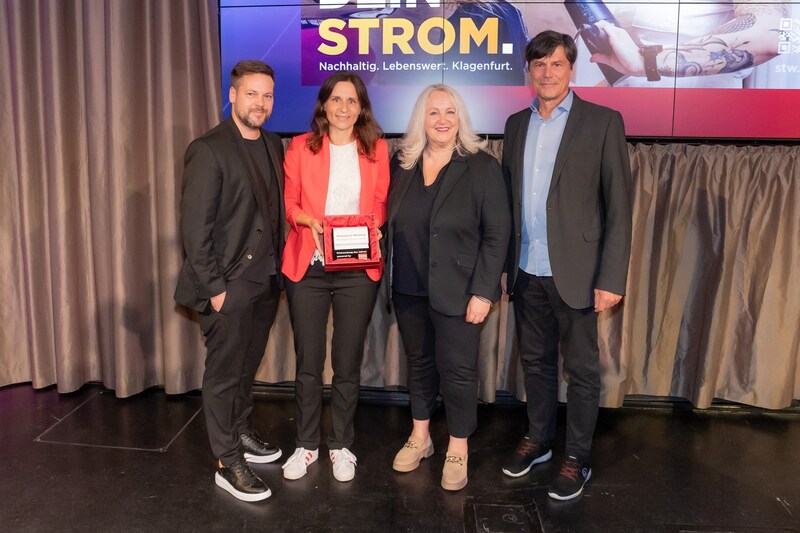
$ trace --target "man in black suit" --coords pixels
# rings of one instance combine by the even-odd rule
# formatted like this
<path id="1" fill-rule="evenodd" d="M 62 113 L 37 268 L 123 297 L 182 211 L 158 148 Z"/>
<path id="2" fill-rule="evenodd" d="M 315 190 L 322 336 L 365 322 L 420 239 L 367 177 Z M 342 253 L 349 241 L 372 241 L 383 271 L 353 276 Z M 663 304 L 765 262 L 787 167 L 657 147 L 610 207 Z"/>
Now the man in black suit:
<path id="1" fill-rule="evenodd" d="M 202 394 L 207 429 L 212 450 L 217 459 L 216 484 L 242 501 L 259 501 L 270 497 L 271 491 L 246 463 L 270 463 L 280 458 L 281 450 L 264 442 L 247 421 L 253 406 L 251 389 L 264 352 L 279 300 L 280 255 L 283 246 L 283 149 L 279 136 L 261 128 L 271 114 L 274 94 L 274 71 L 261 61 L 241 61 L 232 69 L 229 96 L 232 110 L 229 118 L 190 144 L 185 155 L 180 227 L 186 258 L 175 293 L 175 301 L 199 312 L 207 349 Z"/>
<path id="2" fill-rule="evenodd" d="M 568 88 L 578 50 L 571 36 L 547 30 L 535 36 L 525 48 L 531 85 L 536 93 L 532 106 L 509 117 L 504 134 L 503 167 L 511 202 L 514 226 L 506 267 L 506 288 L 513 298 L 519 349 L 524 370 L 529 430 L 502 471 L 513 478 L 526 474 L 533 465 L 551 459 L 558 393 L 558 356 L 560 344 L 564 372 L 568 377 L 566 450 L 559 474 L 550 486 L 549 496 L 563 501 L 579 496 L 590 477 L 589 454 L 599 406 L 600 383 L 597 314 L 618 305 L 625 290 L 631 239 L 631 172 L 622 118 L 619 112 L 583 101 Z"/>

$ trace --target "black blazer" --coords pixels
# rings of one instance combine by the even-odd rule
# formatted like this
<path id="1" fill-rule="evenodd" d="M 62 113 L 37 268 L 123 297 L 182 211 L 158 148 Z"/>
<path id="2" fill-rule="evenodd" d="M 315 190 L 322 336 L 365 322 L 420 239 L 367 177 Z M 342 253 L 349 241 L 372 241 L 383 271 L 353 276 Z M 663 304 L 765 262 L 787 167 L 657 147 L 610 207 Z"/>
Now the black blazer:
<path id="1" fill-rule="evenodd" d="M 594 288 L 624 295 L 630 251 L 632 215 L 631 198 L 631 170 L 622 117 L 617 111 L 587 102 L 575 95 L 558 151 L 547 199 L 547 230 L 549 255 L 554 281 L 560 296 L 570 307 L 578 309 L 594 306 Z M 505 125 L 503 155 L 503 172 L 510 195 L 514 227 L 506 264 L 508 290 L 512 293 L 520 258 L 522 217 L 521 200 L 525 140 L 532 110 L 528 108 L 510 116 Z"/>
<path id="2" fill-rule="evenodd" d="M 177 302 L 199 311 L 205 310 L 211 297 L 226 291 L 228 281 L 238 278 L 246 271 L 261 244 L 272 244 L 270 224 L 263 219 L 260 206 L 268 201 L 265 187 L 260 187 L 256 181 L 260 176 L 246 150 L 242 136 L 232 118 L 228 119 L 191 143 L 187 149 L 184 160 L 183 187 L 180 208 L 180 229 L 186 259 L 180 273 L 174 297 Z M 280 212 L 271 216 L 277 216 L 279 229 L 274 249 L 280 253 L 283 247 L 283 222 L 285 217 L 283 203 L 283 147 L 280 139 L 276 134 L 262 130 L 278 187 L 272 189 Z M 272 245 L 265 253 L 271 254 L 278 274 L 280 273 L 280 256 L 275 257 Z"/>
<path id="3" fill-rule="evenodd" d="M 510 219 L 507 203 L 507 195 L 498 161 L 487 153 L 480 151 L 465 157 L 454 155 L 444 175 L 431 212 L 430 233 L 430 260 L 428 272 L 428 298 L 431 307 L 438 312 L 450 316 L 465 314 L 468 302 L 473 294 L 495 301 L 500 297 L 500 282 L 510 231 Z M 392 159 L 390 189 L 387 204 L 388 229 L 387 233 L 388 265 L 390 269 L 388 289 L 391 283 L 393 221 L 415 174 L 415 169 L 402 169 L 396 156 Z"/>

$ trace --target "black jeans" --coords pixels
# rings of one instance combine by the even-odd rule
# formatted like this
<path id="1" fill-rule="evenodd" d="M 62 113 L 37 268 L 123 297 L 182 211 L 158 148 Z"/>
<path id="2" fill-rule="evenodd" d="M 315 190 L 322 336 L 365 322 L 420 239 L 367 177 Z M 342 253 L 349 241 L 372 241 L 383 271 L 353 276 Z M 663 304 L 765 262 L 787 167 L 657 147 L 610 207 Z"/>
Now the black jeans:
<path id="1" fill-rule="evenodd" d="M 296 381 L 296 421 L 297 433 L 296 446 L 316 450 L 320 442 L 320 423 L 323 387 L 322 375 L 326 358 L 327 325 L 329 312 L 333 308 L 333 331 L 331 347 L 331 362 L 334 375 L 331 386 L 331 406 L 332 432 L 326 440 L 330 449 L 350 448 L 354 440 L 353 422 L 359 394 L 361 365 L 366 333 L 376 299 L 378 283 L 371 280 L 364 271 L 325 272 L 321 263 L 314 263 L 299 282 L 287 281 L 287 293 L 297 358 Z"/>
<path id="2" fill-rule="evenodd" d="M 457 438 L 467 438 L 477 429 L 477 391 L 476 370 L 481 324 L 472 324 L 465 321 L 465 315 L 449 316 L 437 312 L 431 308 L 427 297 L 405 295 L 393 292 L 393 301 L 399 329 L 407 356 L 408 368 L 408 380 L 412 417 L 417 420 L 430 420 L 434 410 L 436 397 L 441 390 L 450 435 Z"/>
<path id="3" fill-rule="evenodd" d="M 599 355 L 597 328 L 597 316 L 592 307 L 584 309 L 573 309 L 564 302 L 559 295 L 552 277 L 533 276 L 520 270 L 515 284 L 513 301 L 519 349 L 524 372 L 530 437 L 534 443 L 549 444 L 554 440 L 559 378 L 558 373 L 559 343 L 563 357 L 563 371 L 568 376 L 567 409 L 566 454 L 588 459 L 598 412 L 600 388 Z"/>
<path id="4" fill-rule="evenodd" d="M 204 414 L 211 447 L 215 455 L 226 467 L 242 458 L 244 452 L 240 443 L 239 434 L 250 431 L 248 419 L 253 407 L 251 391 L 255 376 L 264 354 L 270 330 L 275 317 L 279 299 L 279 291 L 275 276 L 271 276 L 268 282 L 263 284 L 241 279 L 232 280 L 228 283 L 225 301 L 220 313 L 210 309 L 200 316 L 200 325 L 205 338 L 207 353 L 203 378 L 202 395 Z"/>

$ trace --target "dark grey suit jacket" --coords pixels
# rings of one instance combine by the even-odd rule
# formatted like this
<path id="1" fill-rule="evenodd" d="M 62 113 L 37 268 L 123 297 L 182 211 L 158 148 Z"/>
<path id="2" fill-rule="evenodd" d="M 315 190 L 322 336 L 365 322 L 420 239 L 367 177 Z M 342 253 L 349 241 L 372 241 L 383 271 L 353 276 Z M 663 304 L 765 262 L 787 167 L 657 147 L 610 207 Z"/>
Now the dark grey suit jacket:
<path id="1" fill-rule="evenodd" d="M 279 219 L 278 243 L 272 243 L 270 222 L 263 219 L 261 205 L 268 201 L 265 188 L 255 182 L 261 177 L 248 154 L 244 141 L 233 119 L 229 118 L 191 143 L 185 152 L 180 227 L 186 260 L 180 273 L 174 297 L 177 302 L 199 311 L 206 310 L 211 297 L 226 291 L 228 281 L 238 278 L 246 272 L 261 245 L 270 245 L 262 252 L 273 255 L 269 259 L 275 263 L 276 272 L 280 274 L 280 253 L 283 247 L 283 221 L 285 217 L 283 205 L 283 147 L 280 139 L 276 134 L 262 130 L 277 184 L 270 193 L 277 196 L 275 204 L 279 206 L 279 213 L 272 213 Z M 247 279 L 267 279 L 250 275 Z"/>
<path id="2" fill-rule="evenodd" d="M 467 305 L 473 294 L 495 301 L 500 297 L 500 277 L 503 269 L 510 230 L 510 220 L 507 204 L 507 196 L 498 162 L 484 151 L 464 157 L 455 155 L 441 179 L 443 180 L 433 205 L 430 223 L 430 248 L 428 278 L 428 297 L 430 306 L 439 313 L 456 316 L 466 313 Z M 406 170 L 400 167 L 396 155 L 391 164 L 392 174 L 387 206 L 388 228 L 387 235 L 388 259 L 387 264 L 391 274 L 392 258 L 391 254 L 394 218 L 415 174 L 415 169 Z"/>
<path id="3" fill-rule="evenodd" d="M 631 172 L 622 116 L 616 111 L 584 101 L 575 95 L 557 155 L 547 200 L 547 230 L 549 255 L 554 281 L 561 297 L 570 307 L 578 309 L 594 306 L 594 288 L 622 295 L 625 291 L 630 251 L 632 215 L 631 210 Z M 514 226 L 506 263 L 508 291 L 512 293 L 520 258 L 522 217 L 521 202 L 525 141 L 532 109 L 528 108 L 510 116 L 505 125 L 503 155 L 503 171 L 509 192 Z"/>

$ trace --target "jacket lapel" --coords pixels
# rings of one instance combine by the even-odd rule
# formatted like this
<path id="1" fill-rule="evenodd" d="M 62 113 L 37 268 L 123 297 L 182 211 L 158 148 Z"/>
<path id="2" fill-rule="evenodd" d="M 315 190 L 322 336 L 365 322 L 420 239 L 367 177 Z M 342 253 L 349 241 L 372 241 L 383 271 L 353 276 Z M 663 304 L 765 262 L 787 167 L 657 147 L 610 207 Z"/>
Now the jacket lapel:
<path id="1" fill-rule="evenodd" d="M 361 183 L 360 190 L 360 197 L 359 204 L 361 213 L 366 214 L 374 211 L 374 198 L 372 195 L 375 189 L 373 182 L 375 177 L 372 171 L 372 167 L 369 160 L 366 155 L 358 153 L 358 159 Z"/>
<path id="2" fill-rule="evenodd" d="M 283 168 L 279 163 L 280 159 L 276 149 L 272 142 L 271 142 L 265 137 L 265 143 L 270 158 L 270 162 L 274 173 L 281 196 L 283 196 L 283 185 L 281 177 L 283 174 Z"/>
<path id="3" fill-rule="evenodd" d="M 278 221 L 282 224 L 285 217 L 283 198 L 283 169 L 281 164 L 279 163 L 281 160 L 275 146 L 264 136 L 263 136 L 267 149 L 278 189 L 279 196 L 278 197 L 280 201 L 278 202 L 280 211 Z"/>
<path id="4" fill-rule="evenodd" d="M 309 194 L 309 198 L 313 198 L 319 203 L 316 207 L 315 211 L 324 214 L 325 213 L 329 183 L 330 167 L 330 140 L 328 136 L 324 135 L 322 141 L 322 147 L 319 153 L 319 165 L 315 170 L 317 174 L 311 178 L 314 184 L 315 190 L 313 194 Z"/>
<path id="5" fill-rule="evenodd" d="M 515 136 L 512 141 L 514 144 L 512 152 L 514 155 L 513 165 L 519 170 L 510 172 L 514 181 L 513 186 L 516 195 L 521 196 L 524 167 L 525 143 L 529 127 L 532 110 L 528 107 L 527 112 L 521 118 L 519 126 Z"/>
<path id="6" fill-rule="evenodd" d="M 266 185 L 260 177 L 260 175 L 256 170 L 249 154 L 244 145 L 244 141 L 232 118 L 229 117 L 226 122 L 228 126 L 232 139 L 233 146 L 238 158 L 243 164 L 252 190 L 253 190 L 256 201 L 263 214 L 268 210 L 267 204 L 268 200 L 267 195 Z"/>
<path id="7" fill-rule="evenodd" d="M 583 119 L 583 106 L 581 101 L 576 94 L 573 94 L 573 101 L 558 150 L 551 181 L 549 189 L 549 196 L 553 192 L 566 162 L 568 155 L 571 151 L 571 145 L 576 137 Z"/>
<path id="8" fill-rule="evenodd" d="M 466 158 L 455 154 L 444 174 L 441 178 L 443 181 L 437 194 L 431 212 L 431 219 L 433 219 L 444 201 L 453 191 L 456 187 L 461 178 L 467 170 Z"/>
<path id="9" fill-rule="evenodd" d="M 408 190 L 416 170 L 415 168 L 409 169 L 408 170 L 398 166 L 399 171 L 394 177 L 389 193 L 389 198 L 386 200 L 389 207 L 389 212 L 386 218 L 391 222 L 393 222 L 400 205 Z"/>

